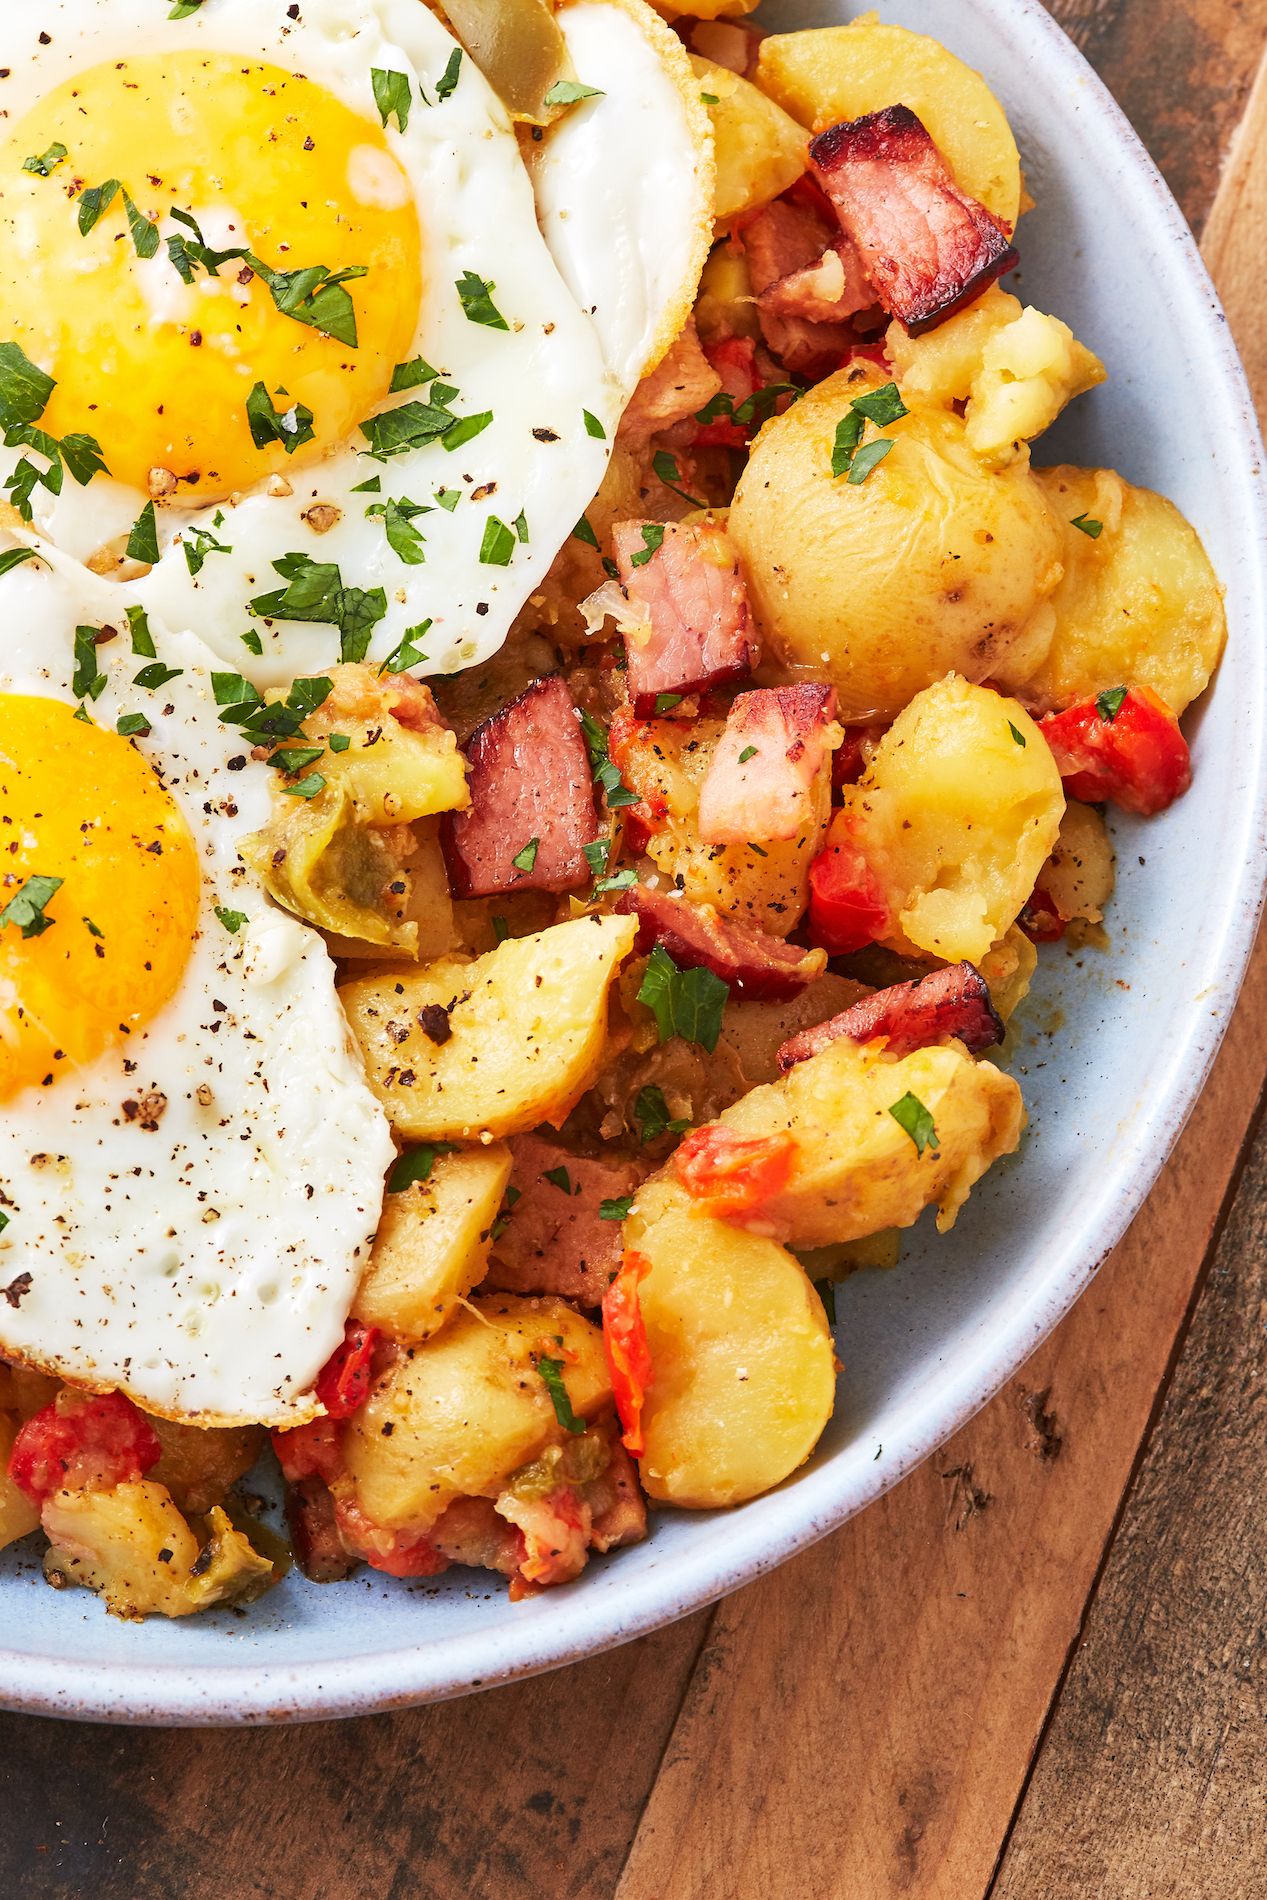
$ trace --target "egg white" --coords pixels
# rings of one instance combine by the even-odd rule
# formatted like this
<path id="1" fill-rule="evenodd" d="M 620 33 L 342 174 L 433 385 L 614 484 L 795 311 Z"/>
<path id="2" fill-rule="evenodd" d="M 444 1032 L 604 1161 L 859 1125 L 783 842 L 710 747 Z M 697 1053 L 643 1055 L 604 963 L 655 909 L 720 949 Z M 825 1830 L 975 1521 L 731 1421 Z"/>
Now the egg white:
<path id="1" fill-rule="evenodd" d="M 169 625 L 190 629 L 258 686 L 277 685 L 338 659 L 338 635 L 326 624 L 258 623 L 264 653 L 256 658 L 240 644 L 251 600 L 280 586 L 272 562 L 292 552 L 339 566 L 345 584 L 385 590 L 388 605 L 367 656 L 382 661 L 412 627 L 431 620 L 417 673 L 453 672 L 495 652 L 600 485 L 629 386 L 608 371 L 594 326 L 563 281 L 538 228 L 533 194 L 509 117 L 468 55 L 451 96 L 426 107 L 457 43 L 420 0 L 305 0 L 295 21 L 284 0 L 211 0 L 186 20 L 172 21 L 157 0 L 48 0 L 0 26 L 0 109 L 15 119 L 71 74 L 107 60 L 191 46 L 265 60 L 306 74 L 378 127 L 371 68 L 408 74 L 416 100 L 405 135 L 393 121 L 386 135 L 413 189 L 423 236 L 424 291 L 413 348 L 461 392 L 451 405 L 460 417 L 492 411 L 493 421 L 476 439 L 452 453 L 437 442 L 376 465 L 360 436 L 316 465 L 288 473 L 289 496 L 267 481 L 218 509 L 160 509 L 161 560 L 137 591 Z M 67 481 L 59 498 L 37 490 L 34 527 L 82 562 L 128 530 L 149 497 L 100 475 L 86 488 Z M 463 501 L 420 518 L 426 564 L 403 565 L 366 507 L 392 496 L 427 505 L 438 488 L 461 489 Z M 462 308 L 455 283 L 468 270 L 492 284 L 508 333 L 470 321 Z M 480 561 L 486 528 L 491 515 L 510 525 L 523 517 L 527 533 L 504 568 Z M 230 554 L 210 554 L 197 577 L 189 573 L 180 530 L 212 527 Z M 162 249 L 149 271 L 159 300 L 185 291 Z M 305 518 L 316 503 L 338 511 L 337 526 L 318 534 Z M 351 491 L 380 472 L 382 497 Z M 0 450 L 0 480 L 11 471 L 21 451 Z M 353 166 L 348 191 L 375 189 Z M 586 409 L 603 427 L 600 437 L 583 420 Z"/>
<path id="2" fill-rule="evenodd" d="M 90 711 L 101 726 L 143 712 L 153 731 L 135 741 L 183 812 L 195 841 L 203 882 L 198 935 L 177 993 L 151 1021 L 98 1061 L 0 1104 L 0 1187 L 10 1222 L 0 1237 L 0 1286 L 29 1272 L 32 1285 L 16 1306 L 0 1300 L 0 1351 L 78 1381 L 121 1388 L 149 1410 L 211 1422 L 294 1424 L 315 1413 L 311 1384 L 337 1344 L 380 1215 L 384 1178 L 394 1151 L 386 1123 L 352 1051 L 328 953 L 319 935 L 272 907 L 237 857 L 238 840 L 268 820 L 272 772 L 218 716 L 209 675 L 214 659 L 196 637 L 149 624 L 160 661 L 182 672 L 155 692 L 132 683 L 139 667 L 122 613 L 131 595 L 53 555 L 54 566 L 29 563 L 0 580 L 0 618 L 8 631 L 0 666 L 0 690 L 72 701 L 73 637 L 76 624 L 118 625 L 121 634 L 96 650 L 107 684 Z M 157 1129 L 124 1117 L 121 1103 L 155 1089 L 167 1098 Z M 248 918 L 235 935 L 214 915 L 217 905 Z M 92 802 L 92 787 L 66 787 L 66 796 Z"/>

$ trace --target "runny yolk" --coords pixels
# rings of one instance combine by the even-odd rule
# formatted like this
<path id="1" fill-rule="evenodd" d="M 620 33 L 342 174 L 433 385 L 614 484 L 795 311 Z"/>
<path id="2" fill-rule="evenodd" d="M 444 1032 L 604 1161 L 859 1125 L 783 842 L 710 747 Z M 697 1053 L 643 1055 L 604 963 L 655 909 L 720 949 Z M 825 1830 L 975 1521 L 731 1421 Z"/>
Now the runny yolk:
<path id="1" fill-rule="evenodd" d="M 305 77 L 225 54 L 184 51 L 98 65 L 44 97 L 0 146 L 0 341 L 15 341 L 57 384 L 39 425 L 57 437 L 77 431 L 97 438 L 112 476 L 143 491 L 171 492 L 165 475 L 179 478 L 179 500 L 214 502 L 346 440 L 389 391 L 394 366 L 410 354 L 421 298 L 421 240 L 413 191 L 381 128 Z M 272 273 L 366 271 L 343 285 L 355 315 L 356 347 L 284 313 L 265 279 L 236 257 L 211 273 L 197 260 L 188 284 L 169 253 L 168 238 L 197 239 L 172 210 L 192 215 L 210 251 L 250 251 Z M 290 457 L 279 441 L 256 447 L 246 405 L 258 382 L 278 415 L 311 409 L 314 440 Z M 84 194 L 113 181 L 120 187 L 106 213 L 83 235 Z M 159 230 L 154 256 L 139 256 L 124 195 Z M 23 169 L 26 159 L 43 157 L 49 176 Z M 138 224 L 142 249 L 155 244 Z"/>
<path id="2" fill-rule="evenodd" d="M 182 813 L 140 752 L 117 733 L 76 719 L 72 707 L 44 698 L 0 694 L 0 913 L 36 877 L 62 880 L 43 910 L 49 927 L 25 937 L 16 920 L 0 926 L 0 1101 L 29 1085 L 53 1082 L 71 1066 L 86 1064 L 151 1021 L 178 988 L 197 933 L 201 881 L 195 846 Z"/>

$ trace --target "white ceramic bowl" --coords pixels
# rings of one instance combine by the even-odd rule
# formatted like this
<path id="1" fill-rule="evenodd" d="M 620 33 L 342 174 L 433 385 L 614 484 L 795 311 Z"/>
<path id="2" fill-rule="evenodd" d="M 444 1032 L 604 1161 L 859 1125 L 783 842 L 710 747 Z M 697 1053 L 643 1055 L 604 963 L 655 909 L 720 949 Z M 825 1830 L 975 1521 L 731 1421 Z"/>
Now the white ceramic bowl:
<path id="1" fill-rule="evenodd" d="M 945 1243 L 919 1229 L 896 1272 L 856 1276 L 839 1295 L 841 1353 L 847 1365 L 837 1416 L 811 1464 L 780 1490 L 731 1514 L 660 1516 L 647 1544 L 594 1564 L 579 1584 L 511 1606 L 501 1584 L 461 1570 L 431 1585 L 399 1585 L 365 1572 L 346 1585 L 319 1588 L 294 1577 L 248 1614 L 133 1626 L 112 1621 L 88 1593 L 52 1593 L 28 1554 L 0 1555 L 0 1702 L 14 1709 L 120 1721 L 207 1724 L 331 1716 L 450 1696 L 579 1658 L 667 1623 L 780 1563 L 878 1497 L 960 1425 L 1011 1376 L 1079 1294 L 1139 1207 L 1184 1122 L 1229 1018 L 1253 934 L 1264 873 L 1265 515 L 1257 425 L 1224 319 L 1180 213 L 1119 110 L 1037 0 L 892 0 L 884 16 L 937 35 L 986 75 L 1010 112 L 1038 208 L 1022 225 L 1023 295 L 1066 319 L 1108 362 L 1108 388 L 1078 402 L 1038 458 L 1107 464 L 1172 496 L 1198 526 L 1227 588 L 1231 643 L 1214 691 L 1192 723 L 1196 768 L 1193 791 L 1160 821 L 1118 823 L 1119 880 L 1109 953 L 1078 958 L 1045 951 L 1030 1023 L 1062 1013 L 1059 1036 L 1032 1041 L 1019 1057 L 1032 1126 L 1021 1157 L 992 1171 Z M 770 0 L 763 18 L 781 28 L 827 23 L 863 10 L 836 0 Z"/>

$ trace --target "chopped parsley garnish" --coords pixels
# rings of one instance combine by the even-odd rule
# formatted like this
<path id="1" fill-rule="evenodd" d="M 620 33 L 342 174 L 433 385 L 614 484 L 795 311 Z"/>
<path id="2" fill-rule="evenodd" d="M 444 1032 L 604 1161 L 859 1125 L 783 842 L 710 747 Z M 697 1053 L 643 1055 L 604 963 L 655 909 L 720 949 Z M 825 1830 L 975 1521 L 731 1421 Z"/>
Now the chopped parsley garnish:
<path id="1" fill-rule="evenodd" d="M 462 497 L 462 490 L 443 487 L 435 492 L 433 499 L 436 505 L 452 513 Z"/>
<path id="2" fill-rule="evenodd" d="M 539 850 L 540 842 L 539 838 L 533 838 L 516 854 L 511 858 L 512 865 L 518 870 L 525 873 L 530 873 L 535 867 Z"/>
<path id="3" fill-rule="evenodd" d="M 386 1190 L 391 1193 L 403 1192 L 412 1185 L 425 1183 L 430 1177 L 437 1157 L 455 1152 L 455 1144 L 444 1142 L 422 1144 L 405 1150 L 398 1157 L 388 1177 Z"/>
<path id="4" fill-rule="evenodd" d="M 63 883 L 63 879 L 36 874 L 28 878 L 0 912 L 0 929 L 9 924 L 19 928 L 24 939 L 38 938 L 52 927 L 56 920 L 45 916 L 46 907 Z"/>
<path id="5" fill-rule="evenodd" d="M 457 282 L 456 287 L 464 312 L 469 321 L 500 331 L 509 331 L 509 325 L 492 300 L 493 284 L 467 269 Z"/>
<path id="6" fill-rule="evenodd" d="M 325 789 L 326 781 L 322 775 L 314 773 L 295 783 L 282 788 L 285 795 L 293 796 L 308 800 L 317 796 Z"/>
<path id="7" fill-rule="evenodd" d="M 273 563 L 274 569 L 287 583 L 286 587 L 249 601 L 249 612 L 261 619 L 311 623 L 328 623 L 339 629 L 341 662 L 359 662 L 365 658 L 374 627 L 386 616 L 388 606 L 384 589 L 365 590 L 344 585 L 339 567 L 332 563 L 319 563 L 302 553 L 290 553 Z"/>
<path id="8" fill-rule="evenodd" d="M 403 563 L 414 566 L 425 564 L 424 536 L 414 524 L 417 517 L 433 512 L 428 505 L 416 503 L 404 497 L 370 505 L 366 510 L 367 518 L 382 519 L 389 546 Z"/>
<path id="9" fill-rule="evenodd" d="M 637 874 L 631 867 L 618 871 L 610 876 L 599 879 L 595 884 L 593 893 L 595 897 L 632 888 L 637 883 Z"/>
<path id="10" fill-rule="evenodd" d="M 542 1178 L 549 1182 L 564 1194 L 570 1196 L 573 1191 L 573 1185 L 566 1166 L 561 1165 L 554 1168 L 544 1170 Z"/>
<path id="11" fill-rule="evenodd" d="M 209 528 L 187 527 L 182 530 L 180 538 L 189 574 L 196 578 L 201 572 L 210 554 L 228 554 L 233 551 L 220 541 Z"/>
<path id="12" fill-rule="evenodd" d="M 1015 724 L 1009 721 L 1009 730 L 1013 740 L 1017 746 L 1023 749 L 1027 747 L 1027 741 L 1025 735 L 1017 728 Z"/>
<path id="13" fill-rule="evenodd" d="M 81 486 L 88 484 L 96 474 L 107 470 L 98 441 L 87 434 L 73 433 L 58 439 L 36 426 L 56 386 L 55 379 L 35 366 L 16 343 L 0 343 L 0 421 L 5 447 L 29 447 L 47 459 L 49 466 L 44 470 L 24 456 L 3 483 L 24 521 L 32 520 L 31 496 L 38 485 L 55 495 L 61 494 L 65 471 Z"/>
<path id="14" fill-rule="evenodd" d="M 323 756 L 324 749 L 321 745 L 288 748 L 284 747 L 274 752 L 269 759 L 270 765 L 288 775 L 297 775 Z"/>
<path id="15" fill-rule="evenodd" d="M 918 1155 L 922 1156 L 927 1147 L 935 1154 L 939 1153 L 939 1141 L 932 1116 L 922 1102 L 909 1090 L 903 1097 L 889 1108 L 888 1112 L 914 1143 Z"/>
<path id="16" fill-rule="evenodd" d="M 81 195 L 78 222 L 81 235 L 88 235 L 121 193 L 129 229 L 137 255 L 143 259 L 150 259 L 157 254 L 160 240 L 158 226 L 145 218 L 119 180 L 111 178 L 101 185 L 85 189 Z"/>
<path id="17" fill-rule="evenodd" d="M 688 493 L 681 484 L 682 480 L 678 463 L 672 454 L 664 450 L 658 450 L 653 457 L 653 472 L 666 488 L 694 507 L 703 507 L 707 505 L 703 500 Z"/>
<path id="18" fill-rule="evenodd" d="M 1096 698 L 1096 708 L 1102 719 L 1111 724 L 1115 721 L 1127 696 L 1128 688 L 1123 685 L 1100 693 Z"/>
<path id="19" fill-rule="evenodd" d="M 247 914 L 224 907 L 216 906 L 214 914 L 229 934 L 236 934 L 248 921 Z"/>
<path id="20" fill-rule="evenodd" d="M 683 1134 L 691 1125 L 689 1119 L 671 1119 L 665 1096 L 659 1085 L 647 1085 L 640 1090 L 635 1100 L 633 1113 L 641 1144 L 647 1145 L 666 1133 Z"/>
<path id="21" fill-rule="evenodd" d="M 586 1429 L 584 1420 L 576 1418 L 563 1377 L 563 1361 L 541 1356 L 537 1361 L 537 1368 L 550 1397 L 558 1424 L 571 1435 L 582 1435 Z"/>
<path id="22" fill-rule="evenodd" d="M 860 485 L 889 453 L 894 445 L 891 438 L 881 438 L 861 447 L 866 422 L 870 421 L 878 426 L 887 426 L 910 414 L 895 383 L 890 383 L 854 399 L 846 416 L 837 424 L 831 464 L 834 479 L 847 475 L 851 485 Z"/>
<path id="23" fill-rule="evenodd" d="M 237 726 L 253 737 L 278 740 L 293 737 L 299 732 L 305 720 L 323 704 L 333 690 L 333 682 L 327 677 L 302 678 L 293 683 L 284 700 L 266 701 L 258 689 L 239 674 L 214 670 L 211 676 L 213 692 L 222 723 Z"/>
<path id="24" fill-rule="evenodd" d="M 521 544 L 527 544 L 529 540 L 529 530 L 525 511 L 521 511 L 516 518 L 513 525 L 517 538 Z"/>
<path id="25" fill-rule="evenodd" d="M 607 432 L 602 422 L 591 412 L 587 409 L 583 409 L 583 420 L 587 435 L 597 440 L 606 440 Z"/>
<path id="26" fill-rule="evenodd" d="M 509 925 L 506 918 L 500 915 L 493 915 L 491 922 L 495 943 L 499 945 L 505 942 L 510 934 Z"/>
<path id="27" fill-rule="evenodd" d="M 756 842 L 749 841 L 747 848 L 755 854 L 763 858 L 769 857 L 767 850 Z"/>
<path id="28" fill-rule="evenodd" d="M 157 562 L 159 557 L 158 535 L 155 504 L 150 500 L 131 529 L 126 550 L 129 559 L 151 566 Z"/>
<path id="29" fill-rule="evenodd" d="M 707 968 L 680 969 L 662 945 L 657 944 L 651 952 L 637 998 L 655 1014 L 661 1043 L 676 1035 L 701 1045 L 708 1053 L 714 1052 L 719 1038 L 723 1012 L 730 995 L 730 987 Z"/>
<path id="30" fill-rule="evenodd" d="M 68 149 L 62 144 L 56 141 L 41 155 L 31 156 L 25 159 L 22 167 L 23 171 L 47 178 L 68 157 Z"/>
<path id="31" fill-rule="evenodd" d="M 637 568 L 647 564 L 661 547 L 665 536 L 665 525 L 659 523 L 645 524 L 642 529 L 643 548 L 634 553 L 630 559 L 630 568 Z"/>
<path id="32" fill-rule="evenodd" d="M 444 438 L 454 430 L 459 420 L 447 405 L 436 401 L 433 394 L 432 400 L 405 403 L 370 418 L 361 425 L 361 431 L 370 446 L 369 453 L 379 459 L 386 459 Z"/>
<path id="33" fill-rule="evenodd" d="M 187 238 L 178 233 L 166 239 L 169 260 L 186 284 L 192 284 L 197 269 L 201 268 L 209 275 L 215 275 L 227 262 L 244 262 L 249 255 L 243 246 L 217 250 L 208 246 L 197 220 L 189 213 L 173 208 L 170 217 L 192 235 Z"/>
<path id="34" fill-rule="evenodd" d="M 116 726 L 117 733 L 123 737 L 146 736 L 153 730 L 148 719 L 142 714 L 126 714 L 119 717 Z"/>
<path id="35" fill-rule="evenodd" d="M 139 606 L 131 606 L 126 609 L 126 616 L 130 630 L 133 655 L 140 658 L 151 659 L 156 658 L 156 651 L 145 610 Z"/>
<path id="36" fill-rule="evenodd" d="M 282 314 L 352 348 L 359 346 L 355 310 L 346 283 L 364 278 L 368 273 L 365 266 L 353 266 L 332 274 L 326 265 L 316 265 L 285 272 L 274 271 L 251 252 L 245 260 L 269 289 L 276 307 Z"/>
<path id="37" fill-rule="evenodd" d="M 573 537 L 597 550 L 599 546 L 596 534 L 587 517 L 583 515 L 580 519 L 573 531 Z"/>
<path id="38" fill-rule="evenodd" d="M 156 661 L 140 669 L 134 677 L 133 683 L 148 690 L 156 690 L 175 678 L 181 676 L 183 669 L 172 668 Z"/>
<path id="39" fill-rule="evenodd" d="M 263 653 L 263 643 L 260 634 L 253 630 L 248 630 L 239 636 L 242 644 L 255 656 L 261 657 Z"/>
<path id="40" fill-rule="evenodd" d="M 0 578 L 19 566 L 33 560 L 42 560 L 42 556 L 33 548 L 22 547 L 5 551 L 0 557 Z"/>
<path id="41" fill-rule="evenodd" d="M 605 96 L 601 89 L 597 89 L 576 81 L 559 80 L 552 85 L 545 95 L 543 103 L 548 107 L 567 107 L 588 99 Z"/>
<path id="42" fill-rule="evenodd" d="M 168 16 L 168 21 L 180 21 L 194 16 L 204 4 L 204 0 L 176 0 Z"/>
<path id="43" fill-rule="evenodd" d="M 411 85 L 407 75 L 396 71 L 371 68 L 371 78 L 374 98 L 384 130 L 388 128 L 389 120 L 395 115 L 399 130 L 403 134 L 407 131 L 412 103 Z"/>
<path id="44" fill-rule="evenodd" d="M 593 875 L 598 878 L 606 871 L 612 846 L 612 839 L 604 838 L 587 844 L 582 847 L 585 858 Z"/>
<path id="45" fill-rule="evenodd" d="M 407 629 L 398 644 L 383 662 L 379 669 L 380 676 L 388 672 L 402 672 L 424 662 L 427 657 L 418 643 L 425 637 L 433 622 L 428 619 L 414 627 Z"/>
<path id="46" fill-rule="evenodd" d="M 421 355 L 405 363 L 398 364 L 394 370 L 389 393 L 401 393 L 411 388 L 420 387 L 431 383 L 436 380 L 439 374 Z"/>
<path id="47" fill-rule="evenodd" d="M 459 78 L 463 54 L 461 48 L 455 48 L 450 56 L 443 74 L 436 85 L 436 96 L 438 103 L 448 99 L 456 89 Z"/>
<path id="48" fill-rule="evenodd" d="M 1072 525 L 1093 540 L 1099 538 L 1103 531 L 1103 523 L 1089 516 L 1084 512 L 1070 521 Z"/>
<path id="49" fill-rule="evenodd" d="M 302 402 L 294 402 L 282 410 L 276 407 L 263 381 L 257 381 L 247 398 L 246 411 L 253 442 L 258 449 L 263 449 L 274 443 L 281 443 L 289 456 L 315 438 L 313 411 Z"/>
<path id="50" fill-rule="evenodd" d="M 72 691 L 77 698 L 94 700 L 99 697 L 106 683 L 106 676 L 99 669 L 97 663 L 97 639 L 100 629 L 82 625 L 75 628 L 73 646 L 74 670 L 72 680 Z"/>
<path id="51" fill-rule="evenodd" d="M 633 1195 L 604 1199 L 600 1202 L 599 1215 L 601 1219 L 611 1221 L 622 1221 L 628 1217 L 632 1206 Z"/>
<path id="52" fill-rule="evenodd" d="M 700 94 L 701 102 L 709 106 L 714 106 L 720 103 L 719 96 L 709 92 L 702 92 Z"/>
<path id="53" fill-rule="evenodd" d="M 343 754 L 350 748 L 352 741 L 350 735 L 342 733 L 331 733 L 328 741 L 329 749 L 336 754 Z"/>
<path id="54" fill-rule="evenodd" d="M 482 433 L 493 420 L 493 411 L 479 413 L 462 419 L 441 438 L 442 444 L 446 451 L 451 452 L 462 446 Z"/>
<path id="55" fill-rule="evenodd" d="M 738 756 L 738 763 L 742 764 L 746 763 L 758 754 L 758 748 L 750 744 L 742 750 Z"/>
<path id="56" fill-rule="evenodd" d="M 484 532 L 479 558 L 481 564 L 505 567 L 509 565 L 513 557 L 517 539 L 515 531 L 494 515 L 489 517 Z"/>
<path id="57" fill-rule="evenodd" d="M 773 413 L 778 402 L 785 395 L 797 401 L 805 392 L 800 386 L 790 383 L 779 383 L 764 386 L 736 404 L 726 391 L 719 391 L 696 415 L 696 420 L 706 425 L 721 420 L 731 420 L 744 427 L 764 422 Z"/>
<path id="58" fill-rule="evenodd" d="M 662 692 L 655 695 L 654 710 L 657 715 L 667 714 L 682 703 L 683 695 L 670 692 Z"/>
<path id="59" fill-rule="evenodd" d="M 624 785 L 620 771 L 609 758 L 607 732 L 591 714 L 582 713 L 581 724 L 588 747 L 593 778 L 604 794 L 609 810 L 615 810 L 640 802 L 637 794 Z"/>
<path id="60" fill-rule="evenodd" d="M 83 916 L 82 921 L 89 932 L 93 937 L 104 941 L 104 934 L 89 917 Z"/>

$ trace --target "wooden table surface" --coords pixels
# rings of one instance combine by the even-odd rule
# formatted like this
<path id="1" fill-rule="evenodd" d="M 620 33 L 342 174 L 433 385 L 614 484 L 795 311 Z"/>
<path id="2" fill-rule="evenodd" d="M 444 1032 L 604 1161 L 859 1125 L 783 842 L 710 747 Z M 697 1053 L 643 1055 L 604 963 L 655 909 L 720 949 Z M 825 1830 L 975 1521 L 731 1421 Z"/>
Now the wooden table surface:
<path id="1" fill-rule="evenodd" d="M 891 1496 L 781 1571 L 663 1633 L 566 1671 L 446 1706 L 300 1730 L 144 1732 L 0 1716 L 0 1893 L 116 1900 L 238 1900 L 896 1900 L 1256 1900 L 1267 1892 L 1267 1370 L 1267 1132 L 1252 1138 L 1267 1065 L 1267 944 L 1263 944 L 1210 1085 L 1146 1210 L 1074 1312 L 996 1401 Z M 1204 244 L 1267 413 L 1267 319 L 1261 300 L 1267 213 L 1267 70 L 1267 0 L 1051 0 L 1052 9 L 1107 79 L 1164 168 Z"/>

